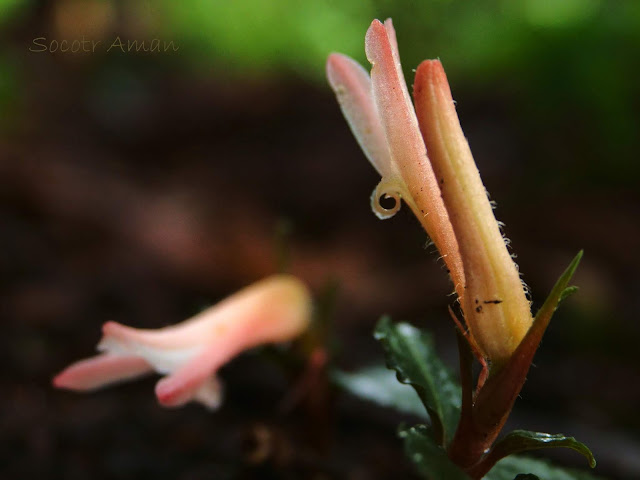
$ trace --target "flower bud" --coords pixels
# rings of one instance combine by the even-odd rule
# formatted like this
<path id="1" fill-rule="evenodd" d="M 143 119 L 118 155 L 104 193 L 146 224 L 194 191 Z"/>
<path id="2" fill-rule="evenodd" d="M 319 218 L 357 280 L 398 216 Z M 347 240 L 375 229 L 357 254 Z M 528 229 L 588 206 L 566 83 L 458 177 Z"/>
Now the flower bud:
<path id="1" fill-rule="evenodd" d="M 458 244 L 463 265 L 465 278 L 465 294 L 462 306 L 466 323 L 481 353 L 496 366 L 503 364 L 512 354 L 526 334 L 533 320 L 517 267 L 510 255 L 496 220 L 484 186 L 459 122 L 449 85 L 440 61 L 428 60 L 421 63 L 416 72 L 414 87 L 415 107 L 422 134 Z"/>

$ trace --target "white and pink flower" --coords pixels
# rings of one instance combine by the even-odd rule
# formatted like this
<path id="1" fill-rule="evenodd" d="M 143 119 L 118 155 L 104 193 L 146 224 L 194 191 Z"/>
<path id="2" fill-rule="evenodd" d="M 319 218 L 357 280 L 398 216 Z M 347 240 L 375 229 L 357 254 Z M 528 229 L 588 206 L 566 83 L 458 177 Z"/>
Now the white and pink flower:
<path id="1" fill-rule="evenodd" d="M 311 297 L 305 285 L 292 276 L 276 275 L 255 283 L 195 316 L 179 324 L 155 330 L 134 329 L 112 321 L 103 324 L 103 336 L 97 347 L 101 354 L 72 364 L 53 379 L 54 386 L 75 391 L 91 391 L 156 372 L 164 376 L 156 385 L 155 392 L 160 404 L 167 407 L 178 407 L 195 400 L 213 410 L 221 404 L 221 386 L 216 374 L 219 368 L 244 351 L 263 344 L 287 342 L 301 334 L 309 325 L 311 312 Z"/>

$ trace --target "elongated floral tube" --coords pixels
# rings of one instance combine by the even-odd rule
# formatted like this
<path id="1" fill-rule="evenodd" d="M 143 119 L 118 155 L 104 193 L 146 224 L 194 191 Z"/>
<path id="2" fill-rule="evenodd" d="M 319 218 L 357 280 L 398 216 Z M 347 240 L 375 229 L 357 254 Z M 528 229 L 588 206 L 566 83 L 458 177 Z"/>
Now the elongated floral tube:
<path id="1" fill-rule="evenodd" d="M 310 321 L 311 299 L 307 288 L 296 278 L 285 275 L 275 275 L 248 287 L 190 319 L 176 325 L 154 330 L 132 328 L 111 321 L 103 325 L 103 336 L 98 346 L 100 355 L 74 363 L 54 378 L 53 383 L 56 387 L 79 391 L 90 391 L 123 381 L 130 380 L 155 371 L 165 376 L 156 384 L 156 395 L 162 406 L 177 407 L 191 401 L 197 401 L 212 409 L 219 406 L 221 399 L 221 386 L 215 375 L 218 369 L 241 352 L 265 343 L 277 343 L 292 340 L 306 329 Z"/>
<path id="2" fill-rule="evenodd" d="M 428 60 L 421 63 L 416 72 L 414 87 L 415 108 L 422 133 L 458 243 L 465 274 L 465 297 L 462 305 L 466 322 L 482 354 L 496 366 L 503 364 L 510 357 L 526 334 L 533 320 L 517 267 L 509 254 L 466 139 L 460 125 L 445 72 L 439 60 Z"/>
<path id="3" fill-rule="evenodd" d="M 371 78 L 358 63 L 343 55 L 333 53 L 327 61 L 327 76 L 350 126 L 361 147 L 382 178 L 372 197 L 373 210 L 381 218 L 387 218 L 397 212 L 400 197 L 408 204 L 441 254 L 448 268 L 458 296 L 462 300 L 464 293 L 464 275 L 456 239 L 429 160 L 402 72 L 395 33 L 392 23 L 389 18 L 384 24 L 377 20 L 373 21 L 366 34 L 365 45 L 367 57 L 372 64 Z M 381 207 L 379 201 L 382 196 L 392 197 L 397 201 L 395 206 L 390 212 Z"/>

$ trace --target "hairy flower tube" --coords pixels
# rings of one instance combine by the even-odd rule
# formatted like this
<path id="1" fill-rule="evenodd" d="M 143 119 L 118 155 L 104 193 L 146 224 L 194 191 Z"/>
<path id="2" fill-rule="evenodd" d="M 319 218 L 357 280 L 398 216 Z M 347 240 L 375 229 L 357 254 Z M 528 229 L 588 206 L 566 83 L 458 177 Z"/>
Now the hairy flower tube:
<path id="1" fill-rule="evenodd" d="M 195 400 L 213 410 L 221 404 L 221 387 L 216 375 L 218 369 L 243 351 L 264 344 L 290 341 L 304 331 L 310 323 L 311 301 L 308 289 L 293 276 L 275 275 L 251 285 L 195 316 L 179 324 L 155 330 L 136 329 L 113 322 L 106 322 L 103 327 L 103 336 L 97 348 L 102 354 L 73 363 L 53 379 L 54 386 L 77 391 L 91 391 L 120 382 L 137 378 L 155 371 L 165 376 L 156 384 L 155 392 L 160 404 L 167 407 L 178 407 Z"/>
<path id="2" fill-rule="evenodd" d="M 416 106 L 414 111 L 402 72 L 393 23 L 388 19 L 383 23 L 374 19 L 365 36 L 365 53 L 372 65 L 371 76 L 355 61 L 341 54 L 331 54 L 327 63 L 328 78 L 351 128 L 363 150 L 382 178 L 372 197 L 373 211 L 383 218 L 398 211 L 400 197 L 410 206 L 439 250 L 450 272 L 469 332 L 468 339 L 476 351 L 496 369 L 507 362 L 526 334 L 533 320 L 517 268 L 508 251 L 458 119 L 448 83 L 440 62 L 436 60 L 423 62 L 417 70 L 414 91 Z M 385 195 L 395 197 L 396 203 L 394 210 L 383 212 L 378 200 Z"/>

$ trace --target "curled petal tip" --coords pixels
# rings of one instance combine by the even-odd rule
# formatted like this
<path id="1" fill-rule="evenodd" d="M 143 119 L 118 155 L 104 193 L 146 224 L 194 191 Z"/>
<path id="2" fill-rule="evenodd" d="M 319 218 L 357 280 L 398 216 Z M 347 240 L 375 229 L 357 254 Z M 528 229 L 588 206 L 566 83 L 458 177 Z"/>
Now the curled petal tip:
<path id="1" fill-rule="evenodd" d="M 382 220 L 388 219 L 394 216 L 400 209 L 402 196 L 405 189 L 403 185 L 398 181 L 393 181 L 393 179 L 387 179 L 383 178 L 372 194 L 371 199 L 371 204 L 372 210 L 377 217 Z M 392 207 L 388 208 L 382 205 L 382 199 L 389 200 L 393 200 L 394 203 Z"/>

